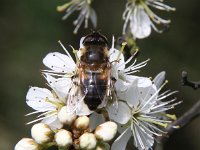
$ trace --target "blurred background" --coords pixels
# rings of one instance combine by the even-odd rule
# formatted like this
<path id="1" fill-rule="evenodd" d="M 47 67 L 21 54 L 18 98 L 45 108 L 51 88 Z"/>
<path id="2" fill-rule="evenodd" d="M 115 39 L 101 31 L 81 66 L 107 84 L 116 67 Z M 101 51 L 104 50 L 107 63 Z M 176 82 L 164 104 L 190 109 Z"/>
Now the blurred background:
<path id="1" fill-rule="evenodd" d="M 75 49 L 79 47 L 79 38 L 91 32 L 90 29 L 85 30 L 82 26 L 78 35 L 74 35 L 72 21 L 78 16 L 74 13 L 68 20 L 62 21 L 61 18 L 64 14 L 56 12 L 56 6 L 62 4 L 67 1 L 61 0 L 0 0 L 0 70 L 1 68 L 0 78 L 0 150 L 12 150 L 17 141 L 24 137 L 30 137 L 30 131 L 31 125 L 25 125 L 25 123 L 31 121 L 32 117 L 25 117 L 24 115 L 33 111 L 26 106 L 25 99 L 26 93 L 30 86 L 46 87 L 45 82 L 40 72 L 44 67 L 41 61 L 48 52 L 57 51 L 64 53 L 57 41 L 61 40 L 65 46 L 69 49 L 68 45 L 72 45 Z M 167 73 L 167 77 L 169 84 L 165 87 L 168 89 L 179 90 L 177 96 L 179 100 L 183 100 L 183 104 L 178 106 L 175 113 L 180 116 L 200 99 L 200 89 L 195 91 L 189 87 L 185 87 L 181 86 L 181 71 L 184 70 L 188 71 L 190 80 L 200 81 L 200 19 L 200 1 L 196 0 L 184 1 L 177 1 L 166 1 L 166 3 L 177 8 L 176 12 L 172 13 L 160 13 L 163 18 L 170 18 L 172 22 L 169 30 L 162 34 L 154 33 L 148 38 L 138 41 L 141 52 L 139 57 L 139 61 L 145 60 L 150 57 L 151 59 L 146 68 L 145 66 L 138 75 L 153 77 L 161 71 L 165 70 Z M 123 23 L 122 16 L 125 6 L 125 1 L 119 0 L 96 0 L 93 5 L 98 15 L 98 27 L 105 36 L 106 34 L 111 44 L 111 38 L 113 34 L 117 37 L 121 35 Z M 179 149 L 184 150 L 200 150 L 200 118 L 197 118 L 186 127 L 177 132 L 165 145 L 165 150 L 175 150 Z"/>

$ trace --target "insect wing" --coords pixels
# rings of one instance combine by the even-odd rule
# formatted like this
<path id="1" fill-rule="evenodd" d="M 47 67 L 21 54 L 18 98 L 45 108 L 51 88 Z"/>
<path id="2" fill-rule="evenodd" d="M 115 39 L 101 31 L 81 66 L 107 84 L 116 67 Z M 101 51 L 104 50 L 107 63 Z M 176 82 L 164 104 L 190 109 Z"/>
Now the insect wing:
<path id="1" fill-rule="evenodd" d="M 71 88 L 69 89 L 69 93 L 67 99 L 67 108 L 68 112 L 74 113 L 72 112 L 76 111 L 76 114 L 78 109 L 79 111 L 81 106 L 85 107 L 84 101 L 83 101 L 87 93 L 87 91 L 83 94 L 81 91 L 81 87 L 79 81 L 80 83 L 80 78 L 78 76 L 72 79 Z"/>

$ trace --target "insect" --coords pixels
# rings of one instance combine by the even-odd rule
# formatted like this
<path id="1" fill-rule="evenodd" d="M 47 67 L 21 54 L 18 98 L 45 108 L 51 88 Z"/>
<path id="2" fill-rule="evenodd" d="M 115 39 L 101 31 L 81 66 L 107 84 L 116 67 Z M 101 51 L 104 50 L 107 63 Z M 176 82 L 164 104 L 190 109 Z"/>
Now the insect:
<path id="1" fill-rule="evenodd" d="M 74 84 L 78 86 L 74 86 L 75 90 L 74 95 L 81 95 L 82 99 L 91 111 L 92 110 L 96 110 L 99 106 L 100 104 L 104 106 L 114 93 L 112 89 L 113 85 L 113 81 L 111 78 L 111 62 L 109 62 L 109 55 L 108 42 L 105 36 L 102 35 L 98 32 L 93 32 L 85 37 L 82 43 L 83 47 L 79 49 L 80 55 L 79 61 L 77 65 L 78 66 L 76 78 L 74 78 Z"/>

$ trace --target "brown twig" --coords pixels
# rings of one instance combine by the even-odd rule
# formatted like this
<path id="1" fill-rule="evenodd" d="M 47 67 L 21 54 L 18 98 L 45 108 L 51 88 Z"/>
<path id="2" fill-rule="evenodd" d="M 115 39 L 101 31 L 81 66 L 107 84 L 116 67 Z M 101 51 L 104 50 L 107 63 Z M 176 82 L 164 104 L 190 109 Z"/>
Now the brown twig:
<path id="1" fill-rule="evenodd" d="M 166 128 L 166 130 L 167 134 L 161 137 L 159 137 L 157 138 L 158 142 L 159 143 L 155 146 L 155 150 L 161 150 L 163 149 L 163 145 L 162 144 L 166 142 L 171 135 L 178 130 L 184 127 L 189 124 L 189 123 L 200 115 L 200 99 L 195 105 L 186 112 L 179 118 Z"/>
<path id="2" fill-rule="evenodd" d="M 181 82 L 183 86 L 187 86 L 191 87 L 195 90 L 199 88 L 200 88 L 200 81 L 195 82 L 193 81 L 189 81 L 188 78 L 188 73 L 186 71 L 182 71 L 182 78 Z"/>

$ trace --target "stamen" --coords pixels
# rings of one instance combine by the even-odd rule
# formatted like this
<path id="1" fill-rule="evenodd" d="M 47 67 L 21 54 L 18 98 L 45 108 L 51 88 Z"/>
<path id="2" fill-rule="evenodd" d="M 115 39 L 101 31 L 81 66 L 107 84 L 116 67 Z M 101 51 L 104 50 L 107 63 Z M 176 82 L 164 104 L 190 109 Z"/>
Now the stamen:
<path id="1" fill-rule="evenodd" d="M 120 57 L 120 56 L 124 50 L 124 49 L 127 44 L 126 42 L 123 42 L 119 53 L 116 59 L 118 61 Z"/>
<path id="2" fill-rule="evenodd" d="M 162 86 L 149 98 L 149 100 L 147 100 L 147 102 L 140 108 L 139 109 L 141 112 L 143 110 L 148 103 L 150 103 L 150 102 L 154 97 L 155 96 L 159 93 L 162 88 L 168 83 L 167 79 L 163 84 L 164 85 L 160 85 Z"/>
<path id="3" fill-rule="evenodd" d="M 178 125 L 175 126 L 173 126 L 173 128 L 178 129 L 181 127 Z"/>
<path id="4" fill-rule="evenodd" d="M 156 133 L 156 132 L 151 130 L 143 124 L 145 122 L 141 121 L 139 122 L 140 124 L 144 129 L 157 136 L 162 136 L 162 134 Z"/>
<path id="5" fill-rule="evenodd" d="M 152 130 L 155 132 L 159 132 L 163 134 L 164 134 L 168 133 L 160 129 L 156 126 L 155 125 L 148 122 L 142 121 L 142 122 L 148 126 L 150 129 L 151 127 L 151 131 Z"/>
<path id="6" fill-rule="evenodd" d="M 36 117 L 38 118 L 42 116 L 46 116 L 57 113 L 57 111 L 49 111 L 45 112 L 41 114 L 38 116 Z"/>
<path id="7" fill-rule="evenodd" d="M 171 115 L 173 114 L 167 114 L 163 113 L 162 115 L 163 115 L 171 119 L 176 120 L 177 120 L 177 118 L 175 114 Z"/>
<path id="8" fill-rule="evenodd" d="M 70 44 L 70 46 L 72 49 L 75 56 L 76 62 L 77 64 L 79 62 L 78 51 L 79 50 L 75 50 Z"/>
<path id="9" fill-rule="evenodd" d="M 171 92 L 165 95 L 161 96 L 159 94 L 158 100 L 161 100 L 166 98 L 178 92 L 179 91 L 175 91 Z"/>
<path id="10" fill-rule="evenodd" d="M 55 112 L 54 114 L 43 117 L 39 118 L 25 124 L 28 125 L 39 121 L 53 116 L 57 114 Z"/>
<path id="11" fill-rule="evenodd" d="M 137 117 L 137 119 L 148 122 L 156 124 L 165 128 L 169 125 L 166 123 L 159 122 L 155 120 L 149 118 Z"/>
<path id="12" fill-rule="evenodd" d="M 175 98 L 171 100 L 166 102 L 162 102 L 159 104 L 151 107 L 151 110 L 157 109 L 158 108 L 163 109 L 160 107 L 165 106 L 170 106 L 167 104 L 169 104 L 175 101 L 177 99 Z"/>
<path id="13" fill-rule="evenodd" d="M 64 20 L 68 18 L 73 12 L 77 10 L 79 6 L 75 4 L 73 4 L 66 10 L 66 14 L 62 17 L 62 20 Z"/>
<path id="14" fill-rule="evenodd" d="M 60 6 L 57 6 L 57 11 L 60 12 L 61 12 L 68 8 L 73 2 L 74 1 L 70 1 L 70 2 L 64 4 Z"/>
<path id="15" fill-rule="evenodd" d="M 36 111 L 26 114 L 25 116 L 31 116 L 29 115 L 40 113 L 44 111 L 38 111 L 40 110 Z"/>
<path id="16" fill-rule="evenodd" d="M 120 65 L 118 66 L 121 67 L 123 65 L 125 65 L 129 63 L 135 56 L 138 52 L 140 50 L 136 50 L 134 54 L 126 61 Z M 135 64 L 136 59 L 134 62 Z"/>
<path id="17" fill-rule="evenodd" d="M 71 56 L 64 46 L 61 42 L 60 39 L 58 42 L 67 54 L 69 56 L 67 57 L 71 57 L 69 58 L 74 62 L 73 58 Z"/>

